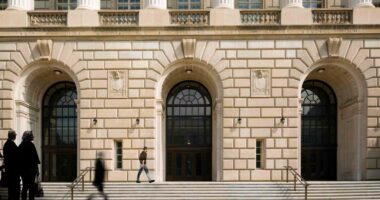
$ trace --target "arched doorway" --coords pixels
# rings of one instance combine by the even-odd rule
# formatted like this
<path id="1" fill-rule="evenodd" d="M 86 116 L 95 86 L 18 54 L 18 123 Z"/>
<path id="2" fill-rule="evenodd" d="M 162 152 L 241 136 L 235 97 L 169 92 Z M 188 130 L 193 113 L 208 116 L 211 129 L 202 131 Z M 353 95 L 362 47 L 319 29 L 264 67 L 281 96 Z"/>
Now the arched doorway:
<path id="1" fill-rule="evenodd" d="M 207 89 L 200 83 L 193 81 L 185 81 L 178 84 L 172 88 L 168 95 L 166 103 L 166 181 L 211 181 L 212 175 L 212 104 L 211 97 Z"/>
<path id="2" fill-rule="evenodd" d="M 43 99 L 42 112 L 42 174 L 43 181 L 52 181 L 56 182 L 67 181 L 72 181 L 75 179 L 77 170 L 77 116 L 75 99 L 77 99 L 77 91 L 74 83 L 70 82 L 60 82 L 51 86 L 46 92 Z"/>
<path id="3" fill-rule="evenodd" d="M 303 101 L 302 106 L 302 128 L 301 143 L 302 149 L 301 156 L 302 164 L 301 171 L 302 177 L 308 180 L 337 180 L 337 104 L 334 91 L 325 83 L 321 81 L 310 80 L 303 83 L 302 94 Z"/>

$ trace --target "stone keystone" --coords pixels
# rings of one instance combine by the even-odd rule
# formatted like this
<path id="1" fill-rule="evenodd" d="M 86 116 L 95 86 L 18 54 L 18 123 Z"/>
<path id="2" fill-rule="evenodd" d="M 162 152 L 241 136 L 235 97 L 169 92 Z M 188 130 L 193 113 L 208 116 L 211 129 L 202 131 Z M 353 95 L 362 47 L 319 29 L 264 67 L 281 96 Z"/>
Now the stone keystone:
<path id="1" fill-rule="evenodd" d="M 193 58 L 195 56 L 196 40 L 197 39 L 183 39 L 182 41 L 182 45 L 185 59 L 186 58 Z"/>
<path id="2" fill-rule="evenodd" d="M 342 38 L 330 38 L 326 41 L 328 50 L 329 56 L 334 57 L 339 56 L 339 52 L 342 42 Z"/>
<path id="3" fill-rule="evenodd" d="M 52 44 L 53 44 L 52 40 L 37 40 L 37 47 L 40 53 L 40 59 L 46 60 L 50 60 L 51 58 Z"/>

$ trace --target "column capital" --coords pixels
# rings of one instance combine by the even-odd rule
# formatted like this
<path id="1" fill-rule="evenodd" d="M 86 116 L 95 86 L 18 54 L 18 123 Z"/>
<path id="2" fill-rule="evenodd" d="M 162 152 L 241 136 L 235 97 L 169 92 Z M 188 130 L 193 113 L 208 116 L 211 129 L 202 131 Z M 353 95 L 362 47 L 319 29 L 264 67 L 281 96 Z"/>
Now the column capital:
<path id="1" fill-rule="evenodd" d="M 351 0 L 351 7 L 355 8 L 364 7 L 374 7 L 373 2 L 372 4 L 372 0 Z"/>
<path id="2" fill-rule="evenodd" d="M 23 10 L 27 11 L 34 10 L 34 0 L 8 0 L 8 5 L 7 10 Z"/>
<path id="3" fill-rule="evenodd" d="M 77 9 L 90 10 L 100 10 L 100 0 L 78 0 L 77 5 Z"/>
<path id="4" fill-rule="evenodd" d="M 281 3 L 281 8 L 303 8 L 303 0 L 284 0 L 280 1 Z"/>

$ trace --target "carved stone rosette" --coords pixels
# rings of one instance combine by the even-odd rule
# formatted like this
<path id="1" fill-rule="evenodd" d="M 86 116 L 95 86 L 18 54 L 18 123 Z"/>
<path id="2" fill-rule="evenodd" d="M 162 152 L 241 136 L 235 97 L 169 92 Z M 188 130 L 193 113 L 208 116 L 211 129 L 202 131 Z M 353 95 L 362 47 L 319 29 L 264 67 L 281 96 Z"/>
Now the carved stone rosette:
<path id="1" fill-rule="evenodd" d="M 264 97 L 272 95 L 271 94 L 271 75 L 270 70 L 266 70 L 261 69 L 257 70 L 252 70 L 251 73 L 251 96 L 261 97 L 264 96 Z"/>
<path id="2" fill-rule="evenodd" d="M 37 46 L 38 50 L 40 53 L 40 59 L 46 60 L 50 60 L 51 58 L 52 46 L 53 44 L 52 40 L 37 40 Z"/>
<path id="3" fill-rule="evenodd" d="M 197 39 L 183 39 L 182 41 L 182 45 L 185 59 L 186 58 L 193 58 L 195 56 L 196 40 Z"/>
<path id="4" fill-rule="evenodd" d="M 108 71 L 108 97 L 110 98 L 114 98 L 125 97 L 127 94 L 127 75 L 126 71 Z"/>
<path id="5" fill-rule="evenodd" d="M 339 56 L 339 52 L 342 41 L 342 38 L 330 38 L 326 41 L 328 50 L 329 56 L 334 57 Z"/>

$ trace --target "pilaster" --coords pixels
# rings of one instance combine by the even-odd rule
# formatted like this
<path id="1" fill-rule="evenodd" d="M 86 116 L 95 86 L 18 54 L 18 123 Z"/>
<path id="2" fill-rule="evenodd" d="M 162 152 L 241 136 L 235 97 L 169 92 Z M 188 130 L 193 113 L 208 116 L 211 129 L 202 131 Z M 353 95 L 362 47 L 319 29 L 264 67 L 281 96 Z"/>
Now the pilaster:
<path id="1" fill-rule="evenodd" d="M 280 1 L 281 4 L 281 8 L 303 8 L 303 0 L 284 0 Z"/>
<path id="2" fill-rule="evenodd" d="M 373 8 L 374 6 L 372 2 L 372 0 L 351 0 L 351 7 L 356 8 L 362 7 L 361 8 L 365 7 L 369 8 L 367 7 L 371 8 L 371 7 Z"/>
<path id="3" fill-rule="evenodd" d="M 77 5 L 77 9 L 94 10 L 100 10 L 100 0 L 78 0 Z"/>
<path id="4" fill-rule="evenodd" d="M 167 9 L 167 0 L 144 0 L 145 9 Z"/>

